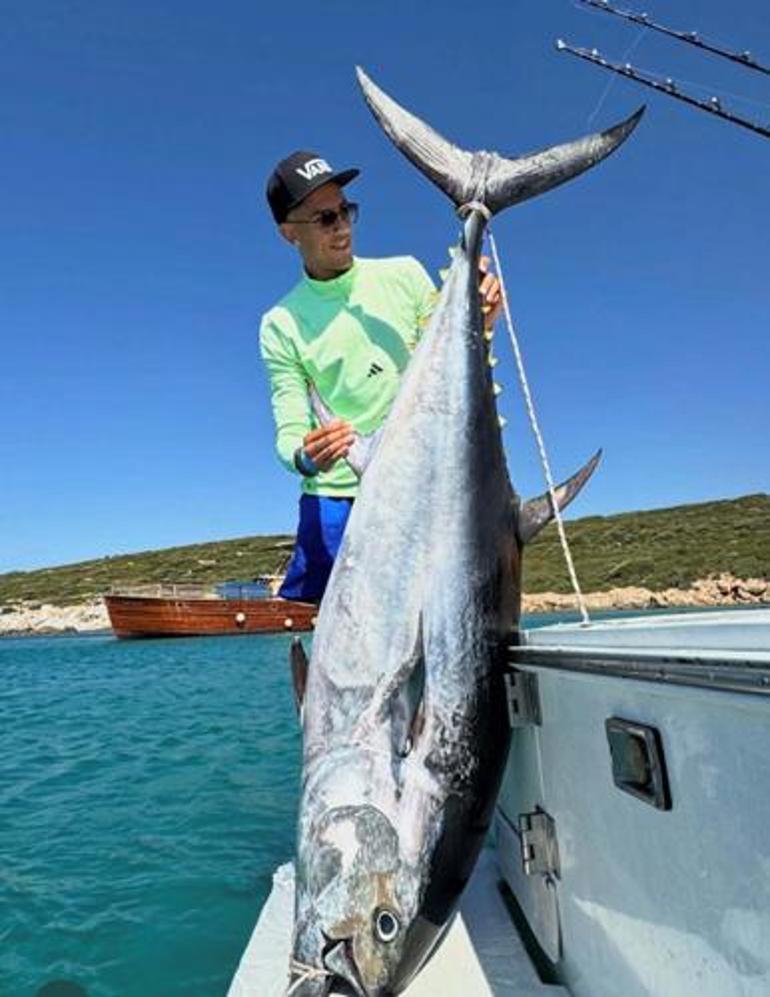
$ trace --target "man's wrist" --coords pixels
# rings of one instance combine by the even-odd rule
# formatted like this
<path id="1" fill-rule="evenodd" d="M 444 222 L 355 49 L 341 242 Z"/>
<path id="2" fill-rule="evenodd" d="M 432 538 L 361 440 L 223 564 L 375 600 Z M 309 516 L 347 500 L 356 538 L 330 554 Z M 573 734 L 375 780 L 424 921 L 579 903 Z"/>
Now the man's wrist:
<path id="1" fill-rule="evenodd" d="M 294 453 L 294 464 L 299 473 L 306 477 L 314 477 L 319 473 L 320 469 L 310 456 L 306 452 L 303 447 L 298 447 Z"/>

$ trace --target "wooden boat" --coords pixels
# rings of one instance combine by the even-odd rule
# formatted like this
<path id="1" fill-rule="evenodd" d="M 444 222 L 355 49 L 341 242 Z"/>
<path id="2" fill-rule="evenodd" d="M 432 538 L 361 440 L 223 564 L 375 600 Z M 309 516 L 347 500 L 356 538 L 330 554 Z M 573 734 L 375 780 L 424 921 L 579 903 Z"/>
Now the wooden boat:
<path id="1" fill-rule="evenodd" d="M 200 636 L 310 631 L 314 626 L 318 608 L 315 604 L 277 598 L 271 591 L 271 587 L 264 578 L 259 584 L 226 583 L 216 587 L 182 584 L 158 584 L 115 589 L 103 597 L 114 633 L 119 638 Z"/>

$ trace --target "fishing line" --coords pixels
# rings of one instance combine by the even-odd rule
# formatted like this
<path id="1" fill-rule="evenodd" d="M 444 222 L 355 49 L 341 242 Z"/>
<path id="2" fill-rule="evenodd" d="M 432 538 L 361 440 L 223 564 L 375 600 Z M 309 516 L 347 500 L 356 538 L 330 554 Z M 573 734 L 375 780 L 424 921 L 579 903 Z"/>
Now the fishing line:
<path id="1" fill-rule="evenodd" d="M 501 297 L 507 326 L 515 358 L 519 378 L 529 419 L 536 441 L 558 532 L 567 567 L 576 597 L 583 624 L 590 625 L 590 619 L 578 579 L 556 495 L 554 482 L 544 441 L 539 425 L 516 333 L 511 314 L 501 266 L 494 235 L 488 226 L 487 232 L 495 268 L 500 284 Z"/>
<path id="2" fill-rule="evenodd" d="M 587 126 L 591 127 L 595 119 L 605 102 L 610 93 L 618 81 L 618 77 L 612 76 L 606 86 L 594 110 L 588 117 L 587 122 Z M 649 30 L 647 27 L 640 30 L 635 40 L 631 43 L 623 54 L 621 58 L 623 62 L 627 61 L 630 56 L 636 49 Z"/>
<path id="3" fill-rule="evenodd" d="M 720 95 L 744 103 L 763 108 L 770 108 L 770 102 L 756 99 L 695 81 L 677 77 L 675 82 L 678 86 L 686 85 L 710 95 Z M 588 118 L 588 124 L 592 122 L 601 108 L 613 86 L 618 82 L 619 76 L 615 75 L 610 80 L 595 109 Z M 626 64 L 630 55 L 648 29 L 645 29 L 637 39 L 636 43 L 632 44 L 622 55 L 618 61 L 621 63 Z M 635 71 L 653 77 L 664 78 L 664 74 L 645 69 L 639 65 Z"/>
<path id="4" fill-rule="evenodd" d="M 556 45 L 557 51 L 562 51 L 601 67 L 679 101 L 698 108 L 730 122 L 766 137 L 770 137 L 770 128 L 745 118 L 723 107 L 719 98 L 714 96 L 708 101 L 701 99 L 682 89 L 677 81 L 671 78 L 664 79 L 635 68 L 629 63 L 621 64 L 612 62 L 602 56 L 597 49 L 590 49 L 575 47 L 558 38 Z"/>
<path id="5" fill-rule="evenodd" d="M 677 83 L 681 85 L 686 85 L 709 94 L 715 94 L 728 97 L 741 102 L 764 108 L 770 108 L 770 102 L 758 100 L 728 91 L 720 89 L 693 81 L 677 77 Z M 640 68 L 639 71 L 644 72 L 651 76 L 659 75 Z"/>

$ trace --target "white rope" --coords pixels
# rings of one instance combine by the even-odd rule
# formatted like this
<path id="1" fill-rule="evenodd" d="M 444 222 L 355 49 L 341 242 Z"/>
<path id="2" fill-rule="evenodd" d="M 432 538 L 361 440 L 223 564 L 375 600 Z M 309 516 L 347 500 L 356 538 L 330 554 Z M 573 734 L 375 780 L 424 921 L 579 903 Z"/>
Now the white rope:
<path id="1" fill-rule="evenodd" d="M 493 233 L 487 229 L 495 267 L 499 281 L 504 312 L 529 419 L 536 441 L 544 474 L 566 563 L 584 625 L 590 624 L 590 620 L 575 569 L 562 518 L 556 498 L 555 487 L 542 434 L 540 430 L 511 314 L 501 266 Z"/>
<path id="2" fill-rule="evenodd" d="M 290 977 L 299 974 L 298 978 L 286 991 L 285 997 L 289 997 L 297 991 L 302 984 L 311 979 L 321 979 L 334 974 L 324 968 L 304 963 L 292 958 L 290 961 Z"/>
<path id="3" fill-rule="evenodd" d="M 484 203 L 477 200 L 472 200 L 459 206 L 456 213 L 462 219 L 473 211 L 479 211 L 483 216 L 488 224 L 492 217 L 492 212 Z"/>

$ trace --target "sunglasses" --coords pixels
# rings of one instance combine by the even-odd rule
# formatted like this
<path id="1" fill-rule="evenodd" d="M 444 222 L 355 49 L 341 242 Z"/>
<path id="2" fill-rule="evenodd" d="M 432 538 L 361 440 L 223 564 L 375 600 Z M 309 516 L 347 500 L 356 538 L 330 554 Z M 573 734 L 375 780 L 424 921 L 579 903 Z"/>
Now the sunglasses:
<path id="1" fill-rule="evenodd" d="M 351 224 L 355 223 L 358 217 L 359 207 L 357 203 L 350 202 L 346 202 L 337 209 L 325 209 L 316 213 L 311 219 L 292 219 L 291 224 L 310 224 L 315 225 L 322 229 L 330 229 L 336 226 L 337 222 L 347 223 Z"/>

